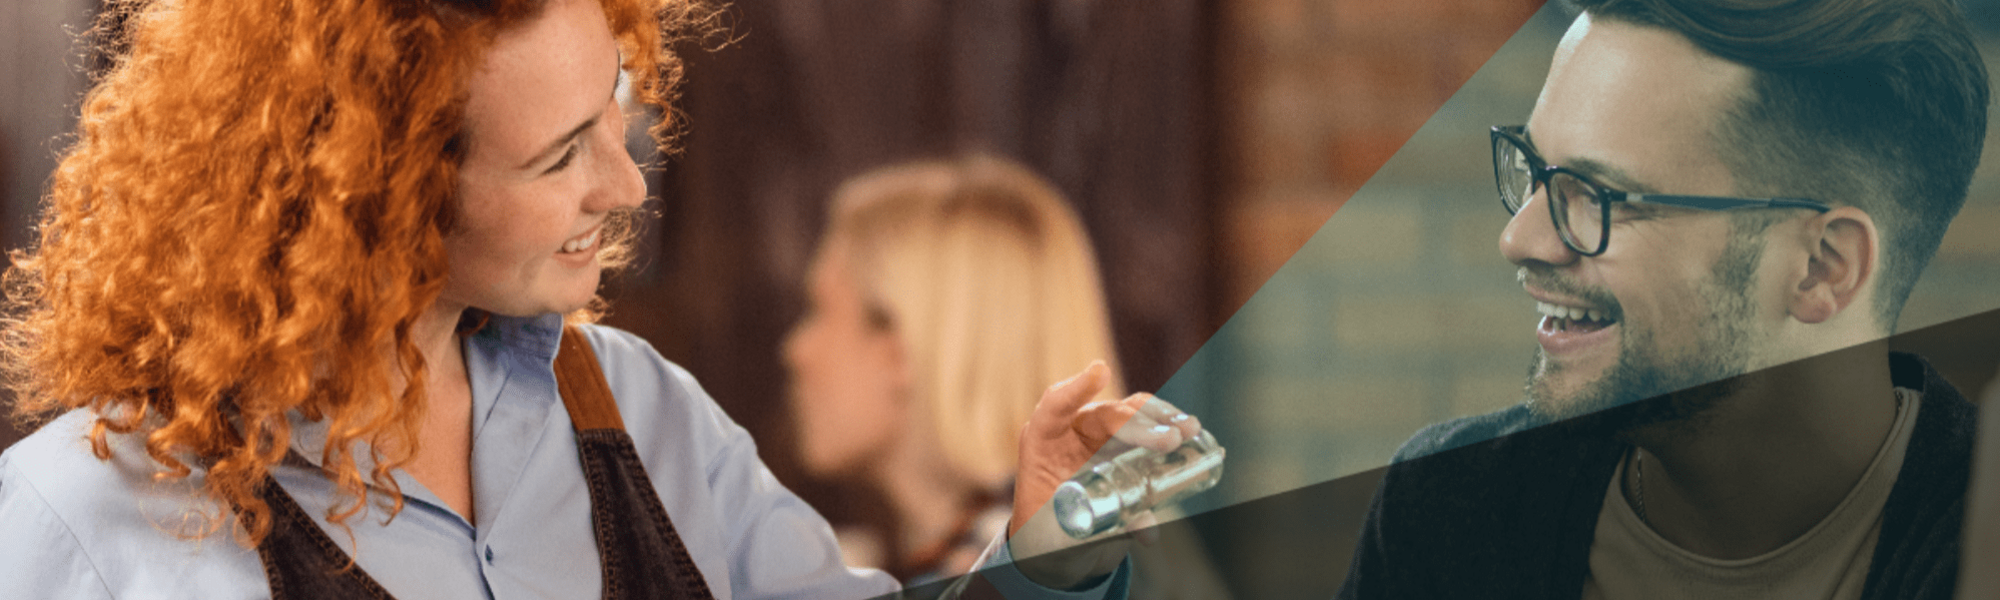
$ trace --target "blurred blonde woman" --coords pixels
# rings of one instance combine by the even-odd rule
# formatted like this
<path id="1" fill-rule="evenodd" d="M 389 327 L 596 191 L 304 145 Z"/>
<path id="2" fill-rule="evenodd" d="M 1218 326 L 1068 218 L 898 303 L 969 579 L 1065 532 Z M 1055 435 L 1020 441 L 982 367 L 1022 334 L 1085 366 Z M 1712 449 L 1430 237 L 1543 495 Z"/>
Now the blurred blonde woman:
<path id="1" fill-rule="evenodd" d="M 889 166 L 850 180 L 834 193 L 829 221 L 808 275 L 808 309 L 784 347 L 804 464 L 814 475 L 844 478 L 877 488 L 888 504 L 890 531 L 842 531 L 842 545 L 851 564 L 879 566 L 910 584 L 964 571 L 1006 519 L 1016 437 L 1030 414 L 1037 391 L 1097 358 L 1116 364 L 1107 313 L 1093 251 L 1076 215 L 1050 183 L 1022 166 L 990 155 Z M 1099 394 L 1101 400 L 1121 397 L 1125 386 L 1113 375 Z"/>

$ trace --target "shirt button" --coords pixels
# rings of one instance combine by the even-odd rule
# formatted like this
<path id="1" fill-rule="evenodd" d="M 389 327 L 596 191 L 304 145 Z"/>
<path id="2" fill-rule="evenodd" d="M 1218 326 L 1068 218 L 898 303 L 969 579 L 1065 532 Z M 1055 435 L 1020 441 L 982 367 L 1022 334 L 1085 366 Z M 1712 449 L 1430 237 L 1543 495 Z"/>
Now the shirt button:
<path id="1" fill-rule="evenodd" d="M 485 549 L 484 556 L 486 562 L 490 565 L 494 562 L 494 553 L 490 545 Z"/>

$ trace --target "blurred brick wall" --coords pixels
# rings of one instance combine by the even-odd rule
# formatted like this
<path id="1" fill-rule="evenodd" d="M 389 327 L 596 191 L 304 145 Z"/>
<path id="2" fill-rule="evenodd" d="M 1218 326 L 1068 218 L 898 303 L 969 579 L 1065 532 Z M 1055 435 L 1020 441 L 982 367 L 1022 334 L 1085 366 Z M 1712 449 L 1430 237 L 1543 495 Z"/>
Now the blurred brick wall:
<path id="1" fill-rule="evenodd" d="M 1460 395 L 1458 381 L 1519 376 L 1512 368 L 1439 373 L 1441 347 L 1472 354 L 1508 342 L 1496 335 L 1463 335 L 1464 324 L 1493 317 L 1493 308 L 1459 294 L 1460 273 L 1490 269 L 1492 214 L 1427 211 L 1417 202 L 1348 202 L 1359 192 L 1382 189 L 1373 179 L 1542 4 L 1540 0 L 1466 0 L 1450 2 L 1382 2 L 1371 0 L 1228 0 L 1222 10 L 1227 21 L 1218 59 L 1230 173 L 1225 191 L 1226 306 L 1243 307 L 1162 392 L 1171 400 L 1184 396 L 1204 397 L 1216 411 L 1202 416 L 1231 453 L 1222 488 L 1188 505 L 1196 511 L 1282 492 L 1382 464 L 1376 453 L 1439 415 L 1434 405 Z M 1272 529 L 1225 527 L 1206 532 L 1238 597 L 1271 597 L 1318 588 L 1330 596 L 1346 570 L 1352 530 L 1298 523 L 1299 545 L 1315 549 L 1309 554 L 1273 550 Z M 1456 166 L 1420 174 L 1435 184 L 1478 190 L 1485 160 L 1446 155 L 1427 162 Z M 1323 514 L 1358 515 L 1367 505 L 1365 493 L 1318 509 Z M 1350 402 L 1351 397 L 1399 399 L 1391 402 Z M 1364 234 L 1329 234 L 1344 224 Z M 1299 568 L 1302 559 L 1328 568 Z M 1400 187 L 1390 194 L 1426 194 Z"/>
<path id="2" fill-rule="evenodd" d="M 1469 274 L 1492 274 L 1493 240 L 1502 221 L 1496 201 L 1462 213 L 1428 210 L 1419 201 L 1344 206 L 1543 4 L 1538 0 L 1482 0 L 1400 3 L 1359 0 L 1245 0 L 1225 3 L 1230 33 L 1223 38 L 1222 74 L 1234 171 L 1229 190 L 1225 253 L 1236 276 L 1227 292 L 1233 307 L 1264 291 L 1205 352 L 1227 353 L 1207 389 L 1230 399 L 1233 410 L 1216 418 L 1248 433 L 1233 443 L 1260 459 L 1232 461 L 1232 477 L 1249 484 L 1240 492 L 1272 493 L 1321 479 L 1314 473 L 1351 472 L 1380 458 L 1355 450 L 1394 443 L 1441 414 L 1435 403 L 1480 403 L 1461 381 L 1518 380 L 1518 366 L 1435 378 L 1441 349 L 1475 355 L 1513 340 L 1499 333 L 1466 335 L 1466 324 L 1495 317 L 1495 308 L 1466 297 L 1451 284 Z M 1419 185 L 1370 183 L 1369 190 L 1392 194 L 1491 195 L 1486 159 L 1461 152 L 1424 161 L 1448 168 L 1418 169 Z M 1377 405 L 1362 412 L 1325 409 L 1328 392 L 1421 400 Z M 1538 88 L 1548 55 L 1517 63 L 1517 81 L 1501 90 L 1515 97 Z M 1350 223 L 1367 234 L 1332 236 L 1319 232 L 1338 208 L 1334 223 Z M 1485 122 L 1476 119 L 1452 126 L 1476 133 L 1483 153 Z M 1326 238 L 1294 257 L 1316 233 Z"/>
<path id="3" fill-rule="evenodd" d="M 1230 33 L 1224 37 L 1220 85 L 1231 92 L 1232 112 L 1223 116 L 1233 137 L 1235 185 L 1227 205 L 1229 256 L 1238 274 L 1228 291 L 1235 305 L 1247 299 L 1468 79 L 1542 2 L 1538 0 L 1467 0 L 1448 2 L 1381 2 L 1370 0 L 1241 0 L 1224 2 Z"/>

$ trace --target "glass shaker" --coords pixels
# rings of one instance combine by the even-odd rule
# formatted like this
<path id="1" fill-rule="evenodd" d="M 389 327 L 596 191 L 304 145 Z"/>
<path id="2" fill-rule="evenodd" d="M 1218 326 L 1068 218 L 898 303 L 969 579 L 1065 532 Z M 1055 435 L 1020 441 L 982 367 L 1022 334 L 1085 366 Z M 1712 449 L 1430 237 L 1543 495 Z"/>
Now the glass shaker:
<path id="1" fill-rule="evenodd" d="M 1065 532 L 1073 538 L 1082 539 L 1119 527 L 1141 512 L 1170 505 L 1216 485 L 1221 477 L 1224 451 L 1208 430 L 1199 433 L 1170 452 L 1161 453 L 1142 447 L 1134 448 L 1105 461 L 1094 464 L 1056 489 L 1052 500 L 1054 515 Z"/>

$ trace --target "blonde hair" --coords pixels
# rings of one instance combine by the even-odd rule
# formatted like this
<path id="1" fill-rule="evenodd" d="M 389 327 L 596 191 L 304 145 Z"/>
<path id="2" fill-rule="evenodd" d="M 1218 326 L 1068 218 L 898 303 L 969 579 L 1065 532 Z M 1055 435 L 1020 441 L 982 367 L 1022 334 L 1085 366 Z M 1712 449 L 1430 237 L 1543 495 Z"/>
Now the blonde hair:
<path id="1" fill-rule="evenodd" d="M 1014 473 L 1019 432 L 1046 386 L 1073 375 L 1097 358 L 1115 364 L 1107 313 L 1093 251 L 1076 215 L 1049 182 L 1020 165 L 997 157 L 979 155 L 954 160 L 917 162 L 880 169 L 848 181 L 836 193 L 825 245 L 846 249 L 855 281 L 875 316 L 899 335 L 909 367 L 913 415 L 927 416 L 950 465 L 982 481 L 1000 481 Z M 1116 376 L 1101 395 L 1112 398 L 1124 395 Z"/>

